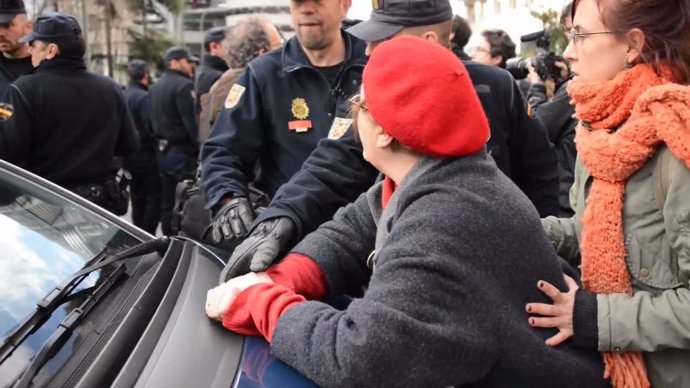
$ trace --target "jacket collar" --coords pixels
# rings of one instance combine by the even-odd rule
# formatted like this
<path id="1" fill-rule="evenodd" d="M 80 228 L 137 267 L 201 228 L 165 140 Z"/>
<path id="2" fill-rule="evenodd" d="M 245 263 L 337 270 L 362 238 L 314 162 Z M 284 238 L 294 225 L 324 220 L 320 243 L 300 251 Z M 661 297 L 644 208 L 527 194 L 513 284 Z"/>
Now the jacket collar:
<path id="1" fill-rule="evenodd" d="M 142 83 L 138 81 L 132 80 L 130 80 L 128 84 L 128 88 L 139 89 L 146 91 L 148 90 L 148 87 Z"/>
<path id="2" fill-rule="evenodd" d="M 164 74 L 167 74 L 171 76 L 180 76 L 185 78 L 186 79 L 191 80 L 191 78 L 185 73 L 181 71 L 167 68 L 167 69 L 164 70 Z"/>
<path id="3" fill-rule="evenodd" d="M 296 36 L 292 36 L 288 41 L 283 48 L 282 55 L 282 64 L 284 72 L 290 72 L 302 68 L 314 68 L 302 48 Z M 365 42 L 356 38 L 343 30 L 341 30 L 341 34 L 344 40 L 346 52 L 343 63 L 346 66 L 355 64 L 364 66 L 367 62 L 367 58 L 364 53 L 366 46 Z"/>
<path id="4" fill-rule="evenodd" d="M 86 65 L 83 58 L 79 58 L 66 56 L 58 56 L 54 58 L 49 60 L 43 60 L 35 70 L 35 73 L 48 72 L 52 71 L 75 70 L 86 71 Z"/>
<path id="5" fill-rule="evenodd" d="M 228 69 L 227 63 L 221 58 L 217 56 L 208 54 L 204 54 L 202 61 L 202 67 L 208 67 L 215 70 L 219 71 L 224 72 Z"/>

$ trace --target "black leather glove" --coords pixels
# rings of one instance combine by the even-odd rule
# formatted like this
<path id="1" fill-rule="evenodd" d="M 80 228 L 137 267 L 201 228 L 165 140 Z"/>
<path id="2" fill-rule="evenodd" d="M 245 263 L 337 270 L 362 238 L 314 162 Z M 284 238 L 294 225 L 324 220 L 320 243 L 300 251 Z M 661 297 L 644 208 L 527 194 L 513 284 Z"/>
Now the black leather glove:
<path id="1" fill-rule="evenodd" d="M 246 274 L 250 271 L 255 272 L 261 272 L 266 270 L 270 265 L 274 263 L 281 253 L 284 253 L 293 239 L 295 231 L 295 224 L 287 217 L 279 217 L 259 223 L 247 238 L 235 249 L 226 266 L 221 273 L 220 278 L 220 284 L 224 283 L 232 278 Z"/>
<path id="2" fill-rule="evenodd" d="M 212 225 L 212 238 L 215 243 L 219 244 L 225 240 L 229 240 L 246 236 L 250 229 L 254 219 L 254 214 L 251 205 L 246 197 L 234 197 L 220 208 L 214 218 Z"/>

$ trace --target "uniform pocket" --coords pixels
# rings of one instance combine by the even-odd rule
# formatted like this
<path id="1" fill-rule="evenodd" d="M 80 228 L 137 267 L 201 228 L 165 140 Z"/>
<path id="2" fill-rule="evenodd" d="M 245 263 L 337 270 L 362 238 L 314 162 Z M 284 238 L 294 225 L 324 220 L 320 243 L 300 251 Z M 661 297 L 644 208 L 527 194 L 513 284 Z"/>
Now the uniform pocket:
<path id="1" fill-rule="evenodd" d="M 627 255 L 627 262 L 629 270 L 633 278 L 639 282 L 647 286 L 662 290 L 676 288 L 684 284 L 678 280 L 678 275 L 679 271 L 677 257 L 666 241 L 665 237 L 657 244 L 649 244 L 641 245 L 633 234 L 627 234 L 625 242 Z"/>

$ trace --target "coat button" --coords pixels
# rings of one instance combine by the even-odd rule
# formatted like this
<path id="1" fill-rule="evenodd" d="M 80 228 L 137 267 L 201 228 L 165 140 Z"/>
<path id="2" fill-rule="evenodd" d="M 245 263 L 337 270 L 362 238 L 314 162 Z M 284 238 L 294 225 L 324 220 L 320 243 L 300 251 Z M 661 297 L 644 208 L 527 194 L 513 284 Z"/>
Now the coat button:
<path id="1" fill-rule="evenodd" d="M 650 274 L 648 269 L 646 268 L 641 268 L 639 273 L 641 278 L 647 278 Z"/>
<path id="2" fill-rule="evenodd" d="M 616 352 L 620 352 L 621 350 L 621 348 L 620 347 L 615 347 L 614 349 Z"/>

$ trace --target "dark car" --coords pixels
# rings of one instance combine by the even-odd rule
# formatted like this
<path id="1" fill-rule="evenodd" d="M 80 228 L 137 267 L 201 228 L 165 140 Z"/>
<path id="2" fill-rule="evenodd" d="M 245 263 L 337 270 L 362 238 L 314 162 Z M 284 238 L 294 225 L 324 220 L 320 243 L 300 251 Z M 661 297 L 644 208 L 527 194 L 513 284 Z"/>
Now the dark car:
<path id="1" fill-rule="evenodd" d="M 237 336 L 205 316 L 204 307 L 207 290 L 216 285 L 223 262 L 203 245 L 184 238 L 156 238 L 83 199 L 55 185 L 0 160 L 0 302 L 0 386 L 35 387 L 234 387 L 315 386 L 312 382 L 270 355 L 268 344 L 261 339 Z"/>

